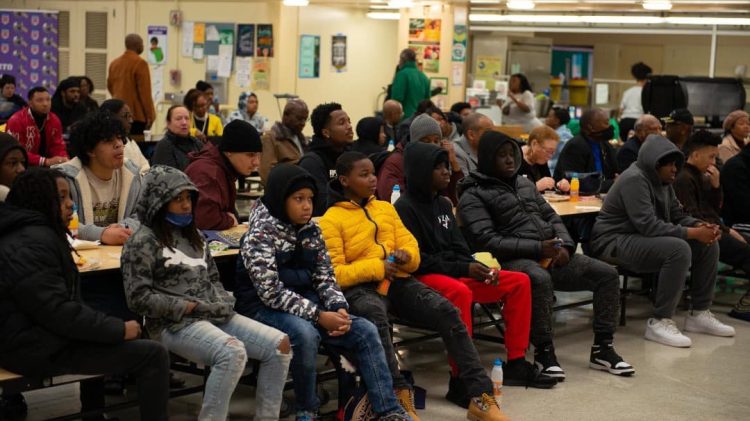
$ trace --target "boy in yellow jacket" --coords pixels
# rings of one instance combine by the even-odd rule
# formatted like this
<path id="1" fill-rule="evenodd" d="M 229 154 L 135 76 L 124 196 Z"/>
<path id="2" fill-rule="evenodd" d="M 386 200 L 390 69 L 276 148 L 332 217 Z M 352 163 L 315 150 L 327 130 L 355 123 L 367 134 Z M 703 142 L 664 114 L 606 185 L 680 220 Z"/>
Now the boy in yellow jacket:
<path id="1" fill-rule="evenodd" d="M 338 177 L 329 184 L 328 203 L 329 208 L 319 222 L 334 268 L 335 275 L 349 303 L 351 313 L 369 319 L 378 329 L 399 400 L 412 417 L 417 420 L 413 402 L 413 392 L 409 384 L 400 373 L 390 332 L 388 313 L 392 313 L 402 319 L 422 325 L 434 326 L 441 336 L 449 354 L 459 365 L 460 379 L 472 397 L 467 415 L 468 419 L 478 421 L 491 420 L 496 421 L 507 420 L 493 398 L 491 382 L 480 362 L 479 356 L 455 307 L 446 299 L 411 276 L 421 263 L 417 241 L 402 223 L 395 209 L 390 203 L 376 200 L 374 196 L 377 184 L 374 166 L 367 156 L 358 152 L 346 152 L 338 158 L 336 166 Z"/>

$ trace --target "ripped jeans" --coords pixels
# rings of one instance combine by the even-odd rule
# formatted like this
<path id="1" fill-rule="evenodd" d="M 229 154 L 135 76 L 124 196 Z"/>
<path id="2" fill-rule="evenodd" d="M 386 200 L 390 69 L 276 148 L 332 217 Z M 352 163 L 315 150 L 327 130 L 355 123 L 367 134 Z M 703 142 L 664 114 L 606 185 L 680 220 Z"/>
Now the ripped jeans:
<path id="1" fill-rule="evenodd" d="M 199 420 L 223 420 L 227 418 L 229 403 L 235 388 L 244 370 L 248 358 L 260 361 L 256 392 L 256 410 L 254 419 L 258 421 L 278 420 L 283 391 L 286 380 L 292 353 L 283 354 L 277 348 L 286 335 L 281 331 L 240 315 L 235 315 L 226 323 L 219 326 L 207 321 L 196 322 L 176 332 L 162 331 L 161 342 L 172 352 L 192 361 L 210 366 L 211 370 L 207 380 Z"/>
<path id="2" fill-rule="evenodd" d="M 492 395 L 492 383 L 480 361 L 478 353 L 457 308 L 439 293 L 413 278 L 414 277 L 396 279 L 391 284 L 386 298 L 376 291 L 377 284 L 373 282 L 355 286 L 344 291 L 352 314 L 368 319 L 375 324 L 385 351 L 386 359 L 393 378 L 393 384 L 396 389 L 411 388 L 399 370 L 390 330 L 389 312 L 404 320 L 424 326 L 429 326 L 440 334 L 449 356 L 456 362 L 459 370 L 459 379 L 465 385 L 470 396 L 477 397 L 485 393 Z"/>

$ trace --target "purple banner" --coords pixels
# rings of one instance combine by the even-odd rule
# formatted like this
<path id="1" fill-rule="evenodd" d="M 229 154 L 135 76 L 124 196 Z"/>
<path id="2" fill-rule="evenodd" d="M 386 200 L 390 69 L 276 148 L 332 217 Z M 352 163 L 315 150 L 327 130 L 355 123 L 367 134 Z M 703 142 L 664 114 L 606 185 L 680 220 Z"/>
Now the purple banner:
<path id="1" fill-rule="evenodd" d="M 44 12 L 13 10 L 0 10 L 0 73 L 16 76 L 16 92 L 26 99 L 27 91 L 36 86 L 46 86 L 53 94 L 58 82 L 58 14 L 54 12 Z"/>

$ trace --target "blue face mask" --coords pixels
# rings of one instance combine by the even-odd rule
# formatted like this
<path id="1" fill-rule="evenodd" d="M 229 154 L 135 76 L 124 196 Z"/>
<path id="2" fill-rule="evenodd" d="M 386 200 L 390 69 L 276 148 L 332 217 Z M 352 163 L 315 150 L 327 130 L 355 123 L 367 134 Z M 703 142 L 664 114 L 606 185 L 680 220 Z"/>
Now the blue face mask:
<path id="1" fill-rule="evenodd" d="M 166 212 L 166 220 L 170 223 L 178 227 L 182 228 L 187 226 L 191 224 L 193 220 L 193 214 L 191 213 L 178 214 L 176 213 Z"/>

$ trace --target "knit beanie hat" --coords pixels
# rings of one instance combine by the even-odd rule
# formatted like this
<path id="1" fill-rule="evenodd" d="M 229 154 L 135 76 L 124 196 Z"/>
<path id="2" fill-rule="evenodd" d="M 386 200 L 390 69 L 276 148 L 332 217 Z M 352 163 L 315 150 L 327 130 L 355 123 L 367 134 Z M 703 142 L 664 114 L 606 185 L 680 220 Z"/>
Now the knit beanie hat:
<path id="1" fill-rule="evenodd" d="M 260 137 L 256 129 L 250 124 L 242 120 L 234 120 L 224 127 L 222 138 L 219 144 L 219 150 L 223 152 L 262 152 L 262 145 Z"/>
<path id="2" fill-rule="evenodd" d="M 27 154 L 26 150 L 13 136 L 9 134 L 4 132 L 0 132 L 0 161 L 2 161 L 11 150 L 17 149 L 21 151 L 25 160 L 27 160 Z"/>
<path id="3" fill-rule="evenodd" d="M 442 138 L 442 132 L 439 123 L 427 114 L 421 114 L 412 121 L 410 128 L 410 141 L 420 141 L 425 137 L 431 135 L 436 135 Z"/>
<path id="4" fill-rule="evenodd" d="M 732 129 L 739 119 L 743 118 L 748 118 L 748 113 L 743 110 L 735 110 L 728 115 L 724 120 L 723 124 L 723 128 L 725 131 L 729 131 Z"/>

